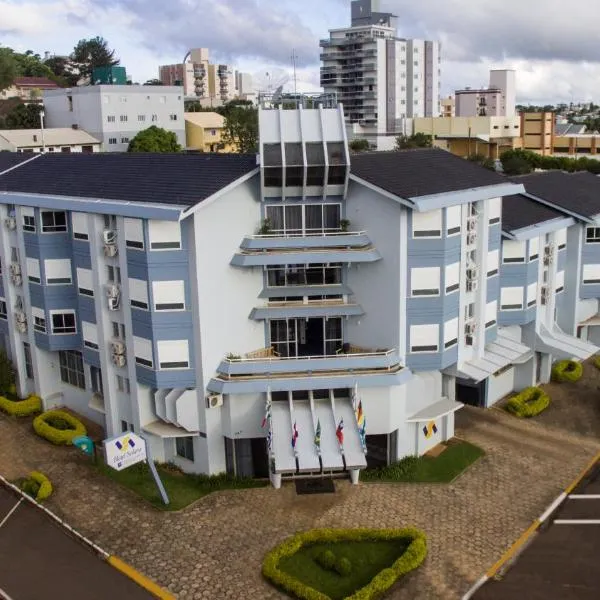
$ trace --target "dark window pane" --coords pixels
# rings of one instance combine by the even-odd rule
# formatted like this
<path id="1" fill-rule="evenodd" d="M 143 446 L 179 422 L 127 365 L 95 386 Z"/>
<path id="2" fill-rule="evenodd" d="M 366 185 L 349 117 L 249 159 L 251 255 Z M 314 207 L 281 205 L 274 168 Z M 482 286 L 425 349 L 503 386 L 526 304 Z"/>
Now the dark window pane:
<path id="1" fill-rule="evenodd" d="M 323 143 L 319 142 L 311 142 L 306 144 L 306 149 L 307 165 L 312 166 L 325 166 L 325 160 Z"/>
<path id="2" fill-rule="evenodd" d="M 304 173 L 302 167 L 286 167 L 286 186 L 296 186 L 298 187 L 303 186 Z"/>
<path id="3" fill-rule="evenodd" d="M 342 185 L 345 183 L 346 171 L 346 166 L 330 166 L 329 169 L 328 181 L 328 185 Z"/>
<path id="4" fill-rule="evenodd" d="M 264 177 L 265 187 L 281 187 L 282 185 L 283 177 L 282 168 L 278 167 L 274 168 L 273 167 L 269 168 L 264 168 Z"/>
<path id="5" fill-rule="evenodd" d="M 323 205 L 306 205 L 305 209 L 306 211 L 306 226 L 307 230 L 322 230 L 323 226 Z"/>
<path id="6" fill-rule="evenodd" d="M 325 170 L 324 166 L 320 166 L 318 167 L 308 167 L 307 172 L 307 186 L 324 186 Z"/>
<path id="7" fill-rule="evenodd" d="M 263 147 L 263 157 L 265 166 L 282 166 L 281 145 L 279 144 L 265 144 Z"/>
<path id="8" fill-rule="evenodd" d="M 330 167 L 333 165 L 346 165 L 346 158 L 344 144 L 340 142 L 328 142 L 327 145 L 329 163 Z"/>
<path id="9" fill-rule="evenodd" d="M 325 230 L 340 229 L 340 205 L 325 205 Z"/>
<path id="10" fill-rule="evenodd" d="M 285 143 L 285 149 L 286 165 L 288 166 L 297 165 L 302 166 L 304 162 L 301 143 Z"/>

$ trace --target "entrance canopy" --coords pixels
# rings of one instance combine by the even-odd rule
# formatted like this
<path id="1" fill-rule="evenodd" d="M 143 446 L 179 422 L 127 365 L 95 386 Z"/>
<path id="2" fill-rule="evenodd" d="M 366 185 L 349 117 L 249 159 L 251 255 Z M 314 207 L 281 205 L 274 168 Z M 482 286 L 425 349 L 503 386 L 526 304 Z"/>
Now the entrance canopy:
<path id="1" fill-rule="evenodd" d="M 556 327 L 551 330 L 542 325 L 537 335 L 536 344 L 536 350 L 550 354 L 555 357 L 560 359 L 575 360 L 585 360 L 597 353 L 600 349 L 594 345 L 588 342 L 565 333 Z"/>
<path id="2" fill-rule="evenodd" d="M 408 418 L 407 417 L 406 422 L 415 422 L 415 423 L 435 420 L 445 416 L 458 410 L 464 406 L 465 404 L 444 398 L 439 401 L 434 403 L 429 406 L 418 411 Z"/>

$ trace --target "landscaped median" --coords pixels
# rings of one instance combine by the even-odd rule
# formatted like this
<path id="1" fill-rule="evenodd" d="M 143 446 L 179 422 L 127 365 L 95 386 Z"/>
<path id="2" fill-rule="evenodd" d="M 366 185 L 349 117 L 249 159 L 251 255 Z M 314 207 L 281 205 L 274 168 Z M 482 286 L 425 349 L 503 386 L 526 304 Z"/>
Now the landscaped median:
<path id="1" fill-rule="evenodd" d="M 424 533 L 416 529 L 317 529 L 297 534 L 289 538 L 269 552 L 264 559 L 262 572 L 265 578 L 279 588 L 303 600 L 369 600 L 380 597 L 400 578 L 421 565 L 427 554 L 427 545 Z"/>

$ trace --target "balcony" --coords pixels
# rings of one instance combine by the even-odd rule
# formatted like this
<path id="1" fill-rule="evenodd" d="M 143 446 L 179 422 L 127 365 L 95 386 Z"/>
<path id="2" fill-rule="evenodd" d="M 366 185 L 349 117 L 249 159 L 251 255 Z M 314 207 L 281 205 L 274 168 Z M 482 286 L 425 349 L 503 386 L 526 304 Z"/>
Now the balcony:
<path id="1" fill-rule="evenodd" d="M 240 247 L 244 250 L 270 250 L 300 248 L 354 248 L 367 246 L 372 244 L 365 231 L 350 232 L 346 231 L 333 230 L 326 231 L 295 233 L 277 232 L 266 234 L 259 234 L 245 237 Z"/>
<path id="2" fill-rule="evenodd" d="M 270 300 L 265 306 L 254 308 L 249 317 L 254 320 L 263 320 L 297 318 L 311 318 L 322 317 L 326 318 L 337 317 L 341 317 L 360 316 L 364 314 L 362 307 L 353 300 L 345 301 L 343 297 L 337 298 L 327 298 L 311 299 L 308 297 L 303 300 L 293 301 L 286 301 Z"/>

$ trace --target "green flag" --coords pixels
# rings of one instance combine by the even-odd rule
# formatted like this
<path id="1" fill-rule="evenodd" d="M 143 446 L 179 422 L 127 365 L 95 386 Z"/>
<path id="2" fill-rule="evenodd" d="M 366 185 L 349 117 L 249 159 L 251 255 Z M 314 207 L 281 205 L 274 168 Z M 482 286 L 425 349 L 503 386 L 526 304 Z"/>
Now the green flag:
<path id="1" fill-rule="evenodd" d="M 321 438 L 321 429 L 320 420 L 318 420 L 318 421 L 315 434 L 314 442 L 316 447 L 320 448 Z"/>

